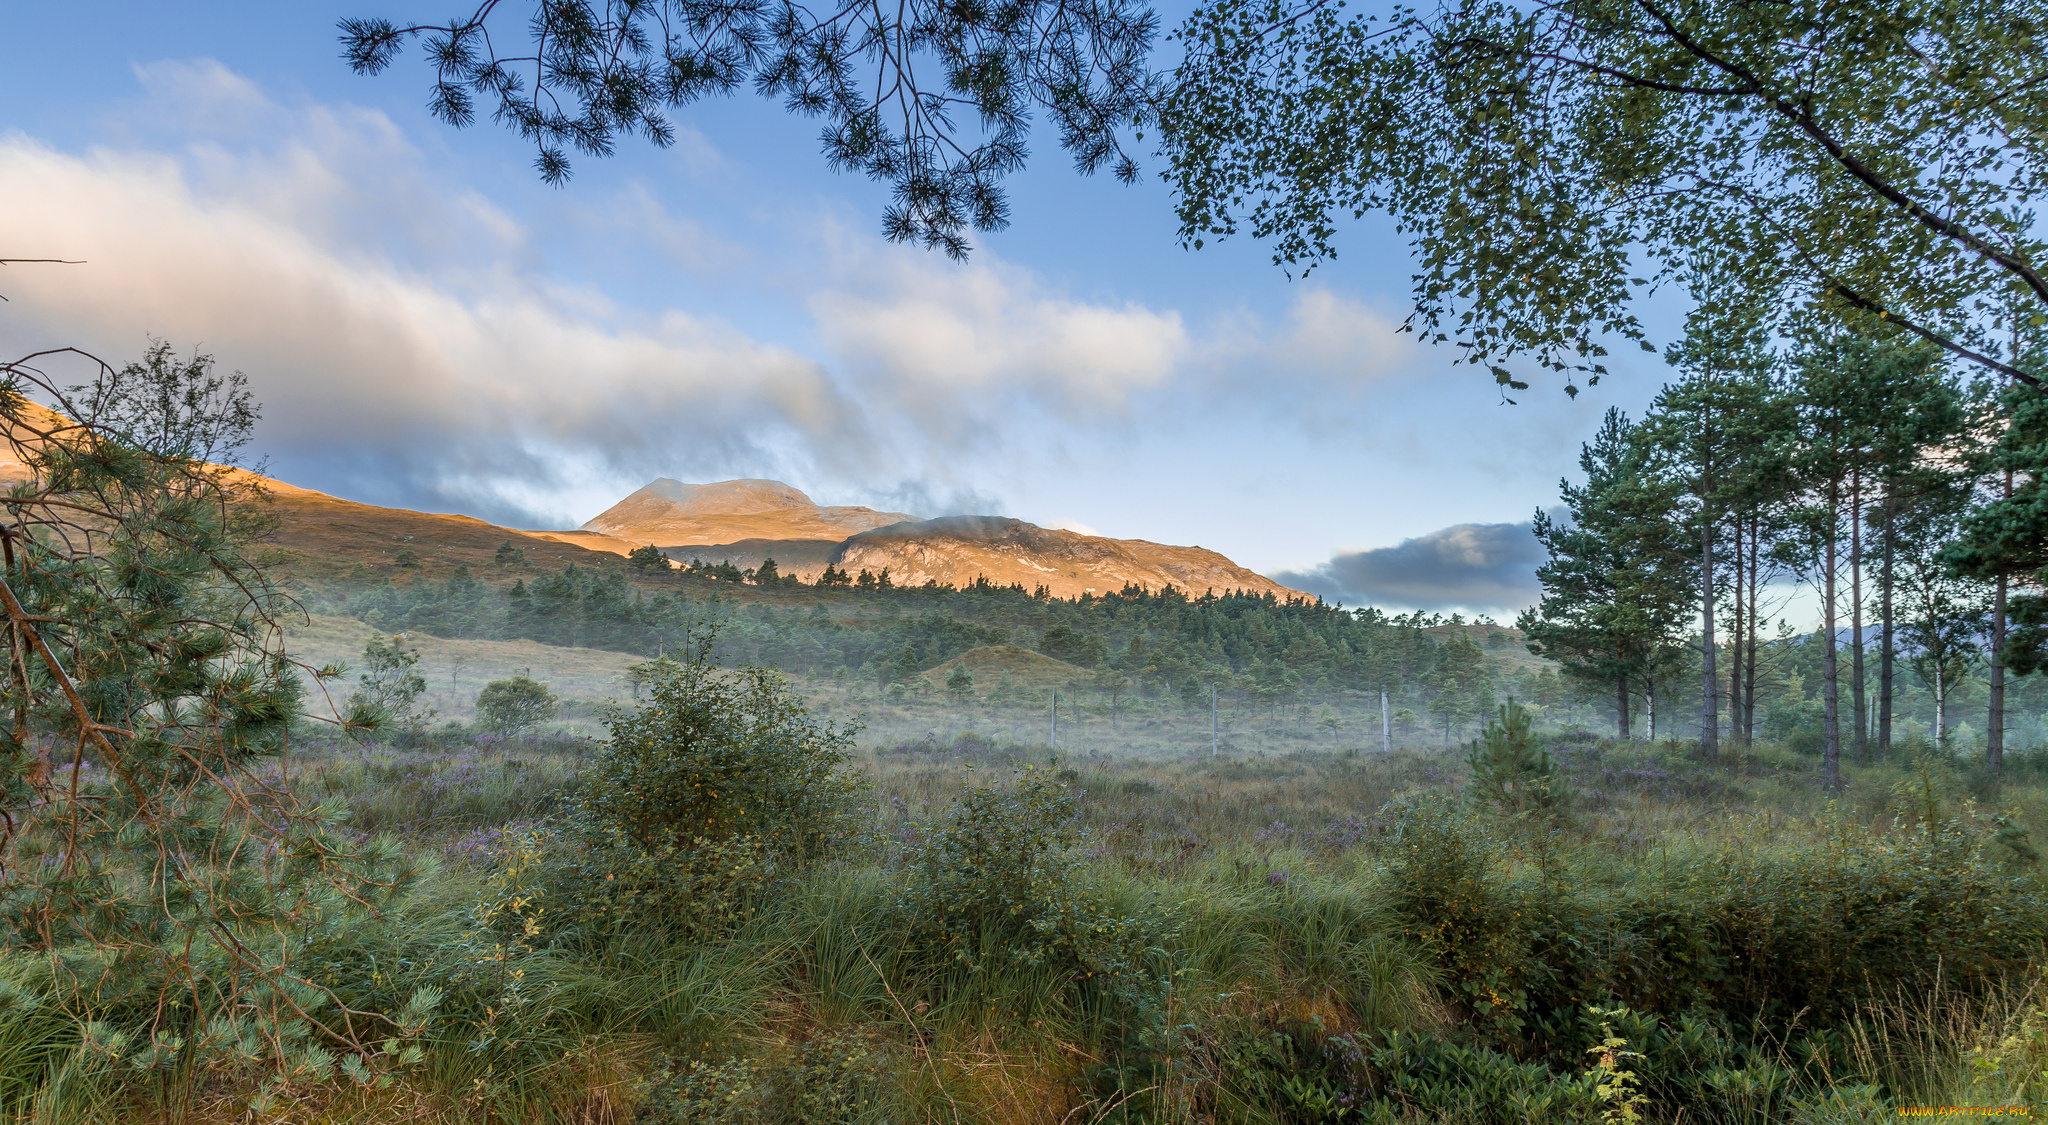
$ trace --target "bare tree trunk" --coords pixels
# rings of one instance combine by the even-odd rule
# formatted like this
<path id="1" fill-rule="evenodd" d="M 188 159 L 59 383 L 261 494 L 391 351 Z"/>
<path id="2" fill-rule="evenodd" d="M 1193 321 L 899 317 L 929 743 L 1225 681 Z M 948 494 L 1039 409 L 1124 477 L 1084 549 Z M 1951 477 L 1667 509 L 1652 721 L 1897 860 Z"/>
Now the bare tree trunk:
<path id="1" fill-rule="evenodd" d="M 1935 681 L 1934 687 L 1935 701 L 1935 742 L 1937 749 L 1947 751 L 1946 700 L 1948 692 L 1945 675 L 1944 661 L 1936 658 L 1933 662 Z"/>
<path id="2" fill-rule="evenodd" d="M 1733 527 L 1733 611 L 1731 623 L 1731 646 L 1728 688 L 1731 745 L 1739 751 L 1747 746 L 1746 729 L 1743 724 L 1741 685 L 1743 677 L 1744 584 L 1743 527 L 1739 516 L 1732 521 Z"/>
<path id="3" fill-rule="evenodd" d="M 1991 628 L 1991 657 L 1986 747 L 1988 772 L 1995 780 L 2002 775 L 2005 725 L 2005 670 L 2001 659 L 2004 646 L 2006 622 L 2007 577 L 2001 574 L 1996 583 Z"/>
<path id="4" fill-rule="evenodd" d="M 1713 524 L 1703 519 L 1702 533 L 1703 661 L 1703 712 L 1701 732 L 1701 751 L 1708 762 L 1717 763 L 1719 759 L 1718 733 L 1719 723 L 1719 686 L 1716 674 L 1715 603 L 1713 540 Z"/>
<path id="5" fill-rule="evenodd" d="M 1631 732 L 1630 697 L 1628 687 L 1627 675 L 1623 674 L 1617 677 L 1617 738 L 1622 741 L 1629 741 Z"/>
<path id="6" fill-rule="evenodd" d="M 1894 578 L 1893 572 L 1895 503 L 1892 486 L 1888 483 L 1883 504 L 1883 538 L 1880 590 L 1881 633 L 1879 659 L 1879 687 L 1877 729 L 1877 752 L 1880 759 L 1889 760 L 1891 749 L 1895 663 Z"/>
<path id="7" fill-rule="evenodd" d="M 1839 515 L 1838 486 L 1831 481 L 1828 494 L 1828 514 L 1830 524 L 1825 533 L 1825 555 L 1823 569 L 1823 677 L 1822 692 L 1824 713 L 1823 728 L 1823 786 L 1830 791 L 1840 789 L 1840 752 L 1838 638 L 1836 634 L 1837 530 L 1835 523 Z"/>
<path id="8" fill-rule="evenodd" d="M 1853 710 L 1853 745 L 1858 765 L 1869 765 L 1868 714 L 1866 693 L 1861 574 L 1862 568 L 1862 535 L 1861 477 L 1860 468 L 1852 479 L 1850 569 L 1852 634 L 1851 667 Z"/>
<path id="9" fill-rule="evenodd" d="M 1744 687 L 1744 737 L 1746 746 L 1753 738 L 1756 727 L 1756 693 L 1758 677 L 1758 647 L 1761 628 L 1760 613 L 1760 582 L 1759 573 L 1760 559 L 1761 515 L 1753 515 L 1751 521 L 1748 574 L 1749 627 L 1747 640 L 1746 681 Z"/>
<path id="10" fill-rule="evenodd" d="M 2008 578 L 2001 573 L 1996 582 L 1990 631 L 1991 635 L 1989 706 L 1986 739 L 1987 767 L 1992 779 L 1999 779 L 2002 775 L 2006 719 L 2005 708 L 2005 669 L 2001 660 L 2005 645 L 2008 586 Z M 2008 469 L 2004 474 L 2001 492 L 2002 498 L 2010 500 L 2012 488 L 2012 472 Z"/>

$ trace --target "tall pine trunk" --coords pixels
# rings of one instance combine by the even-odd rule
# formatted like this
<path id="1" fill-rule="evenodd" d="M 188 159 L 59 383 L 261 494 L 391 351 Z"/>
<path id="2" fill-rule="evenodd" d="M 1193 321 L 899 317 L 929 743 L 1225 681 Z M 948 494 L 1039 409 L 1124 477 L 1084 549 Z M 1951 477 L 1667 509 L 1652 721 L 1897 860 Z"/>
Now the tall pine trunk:
<path id="1" fill-rule="evenodd" d="M 1738 751 L 1747 747 L 1746 729 L 1743 724 L 1741 685 L 1743 677 L 1744 588 L 1743 522 L 1739 515 L 1732 522 L 1732 553 L 1733 579 L 1731 587 L 1733 595 L 1730 646 L 1730 665 L 1728 689 L 1731 746 Z"/>
<path id="2" fill-rule="evenodd" d="M 1996 583 L 1991 627 L 1991 655 L 1988 714 L 1986 737 L 1987 769 L 1993 780 L 2002 775 L 2005 722 L 2005 670 L 2001 659 L 2004 647 L 2006 624 L 2007 577 L 2001 574 Z"/>
<path id="3" fill-rule="evenodd" d="M 1712 521 L 1702 519 L 1703 675 L 1703 714 L 1701 732 L 1702 755 L 1711 763 L 1718 762 L 1719 687 L 1716 672 L 1715 597 L 1713 539 Z"/>
<path id="4" fill-rule="evenodd" d="M 1869 765 L 1868 720 L 1865 673 L 1865 650 L 1863 634 L 1862 569 L 1862 523 L 1861 478 L 1860 468 L 1852 478 L 1850 571 L 1852 632 L 1851 667 L 1853 710 L 1853 746 L 1858 765 Z"/>
<path id="5" fill-rule="evenodd" d="M 1988 772 L 1995 781 L 2002 776 L 2005 726 L 2005 670 L 2002 660 L 2005 645 L 2008 586 L 2008 577 L 2001 573 L 1996 582 L 1990 632 L 1991 649 L 1989 695 L 1989 709 L 1986 739 Z M 2008 468 L 2003 475 L 2001 497 L 2009 502 L 2012 492 L 2012 472 Z"/>
<path id="6" fill-rule="evenodd" d="M 1758 673 L 1758 647 L 1761 628 L 1760 617 L 1760 543 L 1762 535 L 1760 514 L 1752 514 L 1749 541 L 1748 577 L 1749 628 L 1747 640 L 1746 681 L 1744 687 L 1744 736 L 1746 745 L 1756 729 L 1756 704 Z"/>
<path id="7" fill-rule="evenodd" d="M 1942 751 L 1947 751 L 1946 702 L 1948 691 L 1944 665 L 1945 661 L 1938 659 L 1932 661 L 1934 668 L 1935 723 L 1934 730 L 1936 749 Z"/>
<path id="8" fill-rule="evenodd" d="M 1630 737 L 1630 697 L 1628 687 L 1628 678 L 1625 673 L 1617 677 L 1617 738 L 1621 741 L 1628 741 Z"/>
<path id="9" fill-rule="evenodd" d="M 1823 779 L 1825 789 L 1832 791 L 1840 788 L 1840 758 L 1838 640 L 1836 633 L 1837 543 L 1839 511 L 1839 483 L 1832 481 L 1828 485 L 1827 512 L 1829 524 L 1825 532 L 1823 575 L 1823 665 L 1822 669 L 1823 725 Z"/>
<path id="10" fill-rule="evenodd" d="M 1881 760 L 1889 760 L 1891 748 L 1895 654 L 1894 589 L 1893 567 L 1895 535 L 1894 531 L 1895 511 L 1894 485 L 1888 481 L 1882 508 L 1882 532 L 1883 536 L 1880 590 L 1881 629 L 1879 659 L 1879 689 L 1877 727 L 1877 753 Z"/>

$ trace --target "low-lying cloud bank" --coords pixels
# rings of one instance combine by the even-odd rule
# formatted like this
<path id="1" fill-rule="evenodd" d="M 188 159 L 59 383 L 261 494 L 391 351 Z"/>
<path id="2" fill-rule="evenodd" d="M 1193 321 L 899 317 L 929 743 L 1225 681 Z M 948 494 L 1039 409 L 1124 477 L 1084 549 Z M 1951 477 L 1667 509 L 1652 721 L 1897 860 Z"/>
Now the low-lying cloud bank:
<path id="1" fill-rule="evenodd" d="M 1318 595 L 1326 601 L 1403 610 L 1517 612 L 1541 598 L 1534 572 L 1546 556 L 1529 523 L 1457 524 L 1391 546 L 1341 554 L 1310 570 L 1272 573 L 1275 581 Z"/>

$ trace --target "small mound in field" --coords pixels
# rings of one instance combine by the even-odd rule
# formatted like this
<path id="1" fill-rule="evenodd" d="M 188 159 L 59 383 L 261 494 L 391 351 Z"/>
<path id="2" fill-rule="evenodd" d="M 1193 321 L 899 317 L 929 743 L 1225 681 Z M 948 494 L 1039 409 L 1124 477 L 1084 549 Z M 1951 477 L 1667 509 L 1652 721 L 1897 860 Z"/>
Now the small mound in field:
<path id="1" fill-rule="evenodd" d="M 974 648 L 927 671 L 922 675 L 936 683 L 943 683 L 956 667 L 964 665 L 974 678 L 976 691 L 984 693 L 996 686 L 1006 672 L 1014 686 L 1036 688 L 1061 688 L 1094 675 L 1089 670 L 1015 645 L 1001 644 Z"/>

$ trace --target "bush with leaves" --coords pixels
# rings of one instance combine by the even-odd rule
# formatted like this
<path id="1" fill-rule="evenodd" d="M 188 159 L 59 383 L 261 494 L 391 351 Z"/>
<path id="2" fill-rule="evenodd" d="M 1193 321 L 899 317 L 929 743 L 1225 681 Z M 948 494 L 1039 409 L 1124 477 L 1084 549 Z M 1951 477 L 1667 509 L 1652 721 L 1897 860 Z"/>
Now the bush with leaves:
<path id="1" fill-rule="evenodd" d="M 638 1125 L 752 1125 L 770 1122 L 795 1122 L 804 1125 L 850 1125 L 891 1120 L 886 1094 L 886 1055 L 872 1036 L 856 1031 L 824 1032 L 796 1049 L 792 1056 L 770 1065 L 742 1057 L 718 1061 L 666 1058 L 645 1081 L 635 1120 Z"/>
<path id="2" fill-rule="evenodd" d="M 1995 839 L 1959 821 L 1945 821 L 1888 839 L 1853 825 L 1835 825 L 1822 845 L 1783 857 L 1728 854 L 1690 868 L 1670 890 L 1705 916 L 1699 920 L 1720 939 L 1715 958 L 1687 968 L 1701 992 L 1730 1015 L 1761 1013 L 1826 1025 L 1847 1017 L 1859 1002 L 1923 991 L 1938 979 L 1948 988 L 1973 992 L 2029 967 L 2048 938 L 2048 900 L 2035 878 L 2001 871 Z"/>
<path id="3" fill-rule="evenodd" d="M 673 1060 L 666 1062 L 645 1080 L 642 1098 L 634 1119 L 637 1125 L 756 1125 L 767 1120 L 764 1102 L 768 1089 L 768 1077 L 761 1066 L 745 1058 L 731 1058 L 715 1064 L 701 1060 Z"/>
<path id="4" fill-rule="evenodd" d="M 1547 967 L 1532 956 L 1535 921 L 1524 890 L 1503 878 L 1499 871 L 1502 845 L 1481 821 L 1473 820 L 1448 798 L 1428 797 L 1391 805 L 1382 811 L 1389 829 L 1371 845 L 1386 867 L 1391 904 L 1408 922 L 1408 932 L 1436 954 L 1456 998 L 1469 1007 L 1478 1025 L 1489 1034 L 1517 1035 L 1531 1009 L 1530 978 Z"/>
<path id="5" fill-rule="evenodd" d="M 599 914 L 652 917 L 703 935 L 722 933 L 752 912 L 762 890 L 807 864 L 835 852 L 851 838 L 848 818 L 862 785 L 842 772 L 856 728 L 812 721 L 800 697 L 779 673 L 752 667 L 721 671 L 710 660 L 714 637 L 708 632 L 693 636 L 681 659 L 643 664 L 647 700 L 631 709 L 613 707 L 603 720 L 609 732 L 584 775 L 573 810 L 574 833 L 583 844 L 591 907 Z"/>
<path id="6" fill-rule="evenodd" d="M 1587 999 L 1612 998 L 1641 1011 L 1689 1012 L 1750 1026 L 1753 1033 L 1789 1037 L 1808 1029 L 1840 1027 L 1862 1005 L 1939 986 L 1961 993 L 1981 992 L 2028 968 L 2048 935 L 2048 904 L 2034 878 L 2005 871 L 1996 837 L 1951 820 L 1887 837 L 1853 825 L 1836 825 L 1822 844 L 1788 851 L 1720 853 L 1662 866 L 1621 888 L 1598 888 L 1513 866 L 1509 844 L 1451 802 L 1438 798 L 1398 803 L 1381 812 L 1387 828 L 1371 844 L 1383 867 L 1389 899 L 1413 935 L 1434 951 L 1452 995 L 1469 1009 L 1483 1041 L 1521 1052 L 1563 1050 L 1575 1041 L 1575 1007 Z"/>
<path id="7" fill-rule="evenodd" d="M 917 876 L 899 906 L 917 943 L 976 974 L 1000 965 L 1052 965 L 1084 993 L 1106 999 L 1132 1033 L 1141 1035 L 1157 1012 L 1166 975 L 1167 928 L 1161 918 L 1115 914 L 1088 875 L 1077 845 L 1082 841 L 1073 796 L 1052 772 L 1025 767 L 1007 787 L 972 786 L 962 793 L 946 818 L 913 844 L 908 858 Z"/>
<path id="8" fill-rule="evenodd" d="M 547 687 L 524 675 L 516 675 L 508 679 L 490 682 L 479 692 L 475 708 L 478 727 L 489 732 L 513 734 L 531 730 L 554 718 L 559 713 L 559 700 Z"/>

